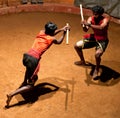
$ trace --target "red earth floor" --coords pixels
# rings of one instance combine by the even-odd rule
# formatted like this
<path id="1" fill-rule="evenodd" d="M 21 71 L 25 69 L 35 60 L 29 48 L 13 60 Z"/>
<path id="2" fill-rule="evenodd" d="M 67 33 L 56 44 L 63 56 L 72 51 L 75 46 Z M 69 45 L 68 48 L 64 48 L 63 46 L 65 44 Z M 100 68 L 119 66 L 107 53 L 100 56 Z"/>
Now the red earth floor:
<path id="1" fill-rule="evenodd" d="M 74 49 L 74 45 L 78 40 L 82 38 L 83 34 L 86 34 L 82 30 L 80 23 L 80 16 L 77 15 L 60 13 L 34 12 L 36 13 L 25 13 L 5 15 L 1 16 L 0 21 L 0 66 L 1 64 L 0 73 L 0 111 L 0 117 L 3 118 L 41 118 L 120 118 L 120 54 L 120 33 L 120 25 L 110 22 L 109 33 L 109 38 L 110 42 L 106 51 L 102 57 L 101 68 L 104 72 L 99 81 L 93 81 L 90 74 L 92 71 L 92 67 L 94 67 L 95 61 L 94 57 L 95 49 L 84 50 L 85 57 L 87 61 L 91 62 L 93 65 L 89 67 L 83 67 L 74 65 L 75 61 L 79 60 L 79 59 Z M 41 63 L 41 68 L 39 74 L 39 79 L 36 84 L 36 87 L 32 95 L 28 98 L 33 100 L 32 104 L 24 102 L 24 98 L 20 95 L 15 96 L 10 103 L 11 107 L 8 109 L 4 109 L 5 104 L 6 100 L 6 94 L 7 94 L 15 90 L 20 85 L 23 80 L 25 68 L 22 64 L 22 57 L 24 52 L 28 51 L 32 44 L 35 37 L 39 30 L 43 29 L 44 25 L 47 21 L 52 21 L 56 23 L 59 28 L 63 26 L 68 22 L 71 27 L 69 38 L 69 45 L 65 45 L 65 39 L 62 44 L 58 46 L 54 45 L 42 56 Z M 29 92 L 25 94 L 29 96 Z"/>

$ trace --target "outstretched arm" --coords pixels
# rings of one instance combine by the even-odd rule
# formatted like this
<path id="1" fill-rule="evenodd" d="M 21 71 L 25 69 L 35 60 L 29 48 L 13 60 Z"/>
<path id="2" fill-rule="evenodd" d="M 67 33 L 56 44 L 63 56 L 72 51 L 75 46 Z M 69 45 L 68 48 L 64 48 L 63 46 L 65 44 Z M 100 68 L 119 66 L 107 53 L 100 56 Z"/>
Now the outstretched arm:
<path id="1" fill-rule="evenodd" d="M 64 31 L 68 29 L 69 31 L 70 27 L 66 25 L 65 26 L 55 31 L 54 36 L 61 32 L 62 31 Z"/>
<path id="2" fill-rule="evenodd" d="M 61 37 L 59 38 L 61 39 L 56 40 L 58 39 L 54 39 L 53 42 L 55 44 L 61 44 L 62 43 L 66 33 L 66 31 L 64 31 Z"/>
<path id="3" fill-rule="evenodd" d="M 63 31 L 63 33 L 61 37 L 59 38 L 61 39 L 56 40 L 58 39 L 54 39 L 53 42 L 55 44 L 61 44 L 62 43 L 65 36 L 67 30 L 70 30 L 70 26 L 67 25 L 62 28 L 58 30 L 57 29 L 54 35 L 58 34 L 59 32 Z"/>
<path id="4" fill-rule="evenodd" d="M 54 34 L 55 35 L 56 35 L 62 31 L 63 31 L 63 28 L 56 30 Z"/>

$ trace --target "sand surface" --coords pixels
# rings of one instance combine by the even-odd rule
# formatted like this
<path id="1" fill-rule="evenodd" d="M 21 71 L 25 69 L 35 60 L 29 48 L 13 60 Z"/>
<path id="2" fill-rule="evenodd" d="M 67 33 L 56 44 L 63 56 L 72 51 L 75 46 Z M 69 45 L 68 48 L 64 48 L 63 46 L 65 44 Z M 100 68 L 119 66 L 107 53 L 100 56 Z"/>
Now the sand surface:
<path id="1" fill-rule="evenodd" d="M 106 51 L 102 57 L 101 68 L 103 71 L 103 73 L 98 81 L 91 80 L 91 74 L 94 67 L 95 61 L 94 57 L 95 49 L 84 50 L 84 54 L 87 61 L 91 62 L 93 65 L 89 67 L 83 67 L 74 65 L 74 62 L 80 60 L 74 49 L 75 42 L 82 38 L 84 33 L 80 25 L 80 16 L 76 15 L 69 14 L 53 13 L 47 13 L 45 12 L 41 13 L 35 12 L 37 13 L 28 13 L 12 14 L 8 15 L 0 16 L 0 66 L 1 64 L 0 71 L 0 118 L 64 118 L 120 118 L 120 54 L 120 25 L 110 22 L 109 33 L 109 38 L 110 42 Z M 31 92 L 26 93 L 23 97 L 20 95 L 15 96 L 10 103 L 11 107 L 8 109 L 4 109 L 5 104 L 6 100 L 6 94 L 7 94 L 17 89 L 23 80 L 25 69 L 22 62 L 23 53 L 27 51 L 31 46 L 37 33 L 42 29 L 47 21 L 52 21 L 56 23 L 59 28 L 63 26 L 68 22 L 71 26 L 71 29 L 69 37 L 69 45 L 65 45 L 65 39 L 61 45 L 52 45 L 48 51 L 42 56 L 41 62 L 41 66 L 39 74 L 39 79 L 36 83 L 35 89 Z M 28 103 L 24 101 L 24 99 L 31 100 L 33 103 Z M 59 38 L 59 34 L 57 37 Z"/>

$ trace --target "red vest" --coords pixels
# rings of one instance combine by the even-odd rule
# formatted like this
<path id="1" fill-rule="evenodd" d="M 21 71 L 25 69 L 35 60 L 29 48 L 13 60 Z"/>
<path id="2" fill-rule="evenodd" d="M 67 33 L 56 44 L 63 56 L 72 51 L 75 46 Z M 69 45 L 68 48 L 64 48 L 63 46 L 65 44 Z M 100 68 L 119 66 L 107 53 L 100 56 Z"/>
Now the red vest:
<path id="1" fill-rule="evenodd" d="M 108 32 L 108 27 L 109 23 L 107 26 L 102 29 L 98 29 L 92 28 L 94 32 L 94 36 L 96 40 L 104 40 L 108 39 L 108 35 L 107 30 Z M 102 18 L 101 16 L 98 22 L 95 22 L 95 19 L 93 15 L 92 20 L 92 22 L 90 22 L 94 25 L 101 25 L 103 21 L 103 20 L 106 18 L 102 16 Z"/>

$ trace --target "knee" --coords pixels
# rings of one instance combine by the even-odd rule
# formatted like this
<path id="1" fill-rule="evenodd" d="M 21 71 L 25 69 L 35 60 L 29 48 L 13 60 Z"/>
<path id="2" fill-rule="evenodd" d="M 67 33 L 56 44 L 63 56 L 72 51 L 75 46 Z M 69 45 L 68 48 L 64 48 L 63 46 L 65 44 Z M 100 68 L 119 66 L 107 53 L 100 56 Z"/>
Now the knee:
<path id="1" fill-rule="evenodd" d="M 74 49 L 77 49 L 75 50 L 80 49 L 78 50 L 82 49 L 83 45 L 83 43 L 84 42 L 80 41 L 78 42 L 74 45 Z"/>
<path id="2" fill-rule="evenodd" d="M 78 47 L 75 43 L 74 48 L 75 49 L 79 48 Z"/>
<path id="3" fill-rule="evenodd" d="M 78 46 L 75 44 L 74 47 L 75 50 L 78 51 L 82 50 L 82 47 Z"/>
<path id="4" fill-rule="evenodd" d="M 103 53 L 96 53 L 95 56 L 95 58 L 100 58 L 102 54 Z"/>
<path id="5" fill-rule="evenodd" d="M 34 75 L 33 78 L 35 82 L 38 80 L 38 75 Z"/>
<path id="6" fill-rule="evenodd" d="M 102 54 L 103 54 L 103 50 L 99 49 L 98 49 L 95 54 L 95 58 L 101 58 Z"/>

